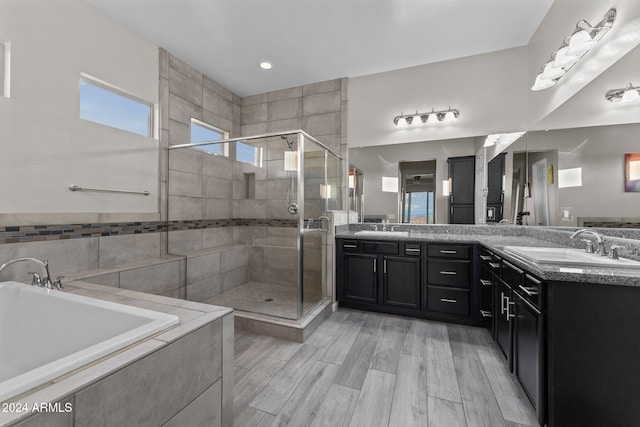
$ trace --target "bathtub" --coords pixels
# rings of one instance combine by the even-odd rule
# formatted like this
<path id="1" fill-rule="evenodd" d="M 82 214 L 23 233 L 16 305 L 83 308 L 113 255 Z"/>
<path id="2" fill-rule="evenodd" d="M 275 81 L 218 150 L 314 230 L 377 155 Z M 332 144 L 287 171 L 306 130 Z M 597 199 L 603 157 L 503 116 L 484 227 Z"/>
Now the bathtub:
<path id="1" fill-rule="evenodd" d="M 14 282 L 0 282 L 0 403 L 21 393 L 38 386 L 133 343 L 178 323 L 176 316 L 96 299 Z"/>

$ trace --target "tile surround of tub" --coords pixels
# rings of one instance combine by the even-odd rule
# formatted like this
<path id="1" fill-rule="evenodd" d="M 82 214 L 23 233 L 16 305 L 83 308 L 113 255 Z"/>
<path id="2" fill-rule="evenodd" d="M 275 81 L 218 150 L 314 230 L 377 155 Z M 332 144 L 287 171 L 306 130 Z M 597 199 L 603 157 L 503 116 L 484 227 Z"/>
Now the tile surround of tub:
<path id="1" fill-rule="evenodd" d="M 190 420 L 214 420 L 212 425 L 232 426 L 232 415 L 229 404 L 233 399 L 233 328 L 233 316 L 230 309 L 100 286 L 78 282 L 68 283 L 67 291 L 167 313 L 180 315 L 180 325 L 68 375 L 61 377 L 19 399 L 29 405 L 41 402 L 73 403 L 73 411 L 66 413 L 0 413 L 0 425 L 25 427 L 38 426 L 66 427 L 88 425 L 123 425 L 156 426 L 172 420 L 179 421 L 185 417 Z"/>

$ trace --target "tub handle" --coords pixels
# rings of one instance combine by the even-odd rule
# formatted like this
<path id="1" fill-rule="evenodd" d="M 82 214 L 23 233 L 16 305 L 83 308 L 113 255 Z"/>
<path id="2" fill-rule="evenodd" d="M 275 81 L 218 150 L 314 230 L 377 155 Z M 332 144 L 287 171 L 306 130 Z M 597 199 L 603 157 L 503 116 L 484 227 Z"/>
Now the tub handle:
<path id="1" fill-rule="evenodd" d="M 57 290 L 59 290 L 63 289 L 62 280 L 63 279 L 67 277 L 65 276 L 59 276 L 54 280 L 53 284 L 53 288 Z"/>
<path id="2" fill-rule="evenodd" d="M 32 280 L 31 285 L 34 286 L 42 286 L 42 280 L 40 274 L 35 272 L 28 272 L 28 274 L 32 275 Z"/>

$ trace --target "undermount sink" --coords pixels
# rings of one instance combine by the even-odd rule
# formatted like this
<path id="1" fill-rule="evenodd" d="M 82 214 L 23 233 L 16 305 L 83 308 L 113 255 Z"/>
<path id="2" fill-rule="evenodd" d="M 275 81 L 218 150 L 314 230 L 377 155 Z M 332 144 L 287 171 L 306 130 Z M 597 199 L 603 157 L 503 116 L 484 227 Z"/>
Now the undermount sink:
<path id="1" fill-rule="evenodd" d="M 383 231 L 365 230 L 355 232 L 355 236 L 384 237 L 407 237 L 410 233 L 407 231 Z"/>
<path id="2" fill-rule="evenodd" d="M 535 247 L 505 246 L 504 250 L 536 263 L 562 266 L 585 267 L 618 268 L 623 268 L 640 269 L 640 262 L 624 258 L 614 259 L 596 254 L 586 253 L 583 249 L 567 248 Z"/>

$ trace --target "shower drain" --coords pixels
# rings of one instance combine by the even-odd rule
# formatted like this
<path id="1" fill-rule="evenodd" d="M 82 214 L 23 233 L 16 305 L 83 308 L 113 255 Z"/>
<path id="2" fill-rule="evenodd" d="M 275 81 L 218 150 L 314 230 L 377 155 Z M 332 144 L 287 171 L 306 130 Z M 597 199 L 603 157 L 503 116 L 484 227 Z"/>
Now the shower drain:
<path id="1" fill-rule="evenodd" d="M 267 302 L 272 302 L 273 300 L 273 298 L 268 298 L 263 301 Z"/>

